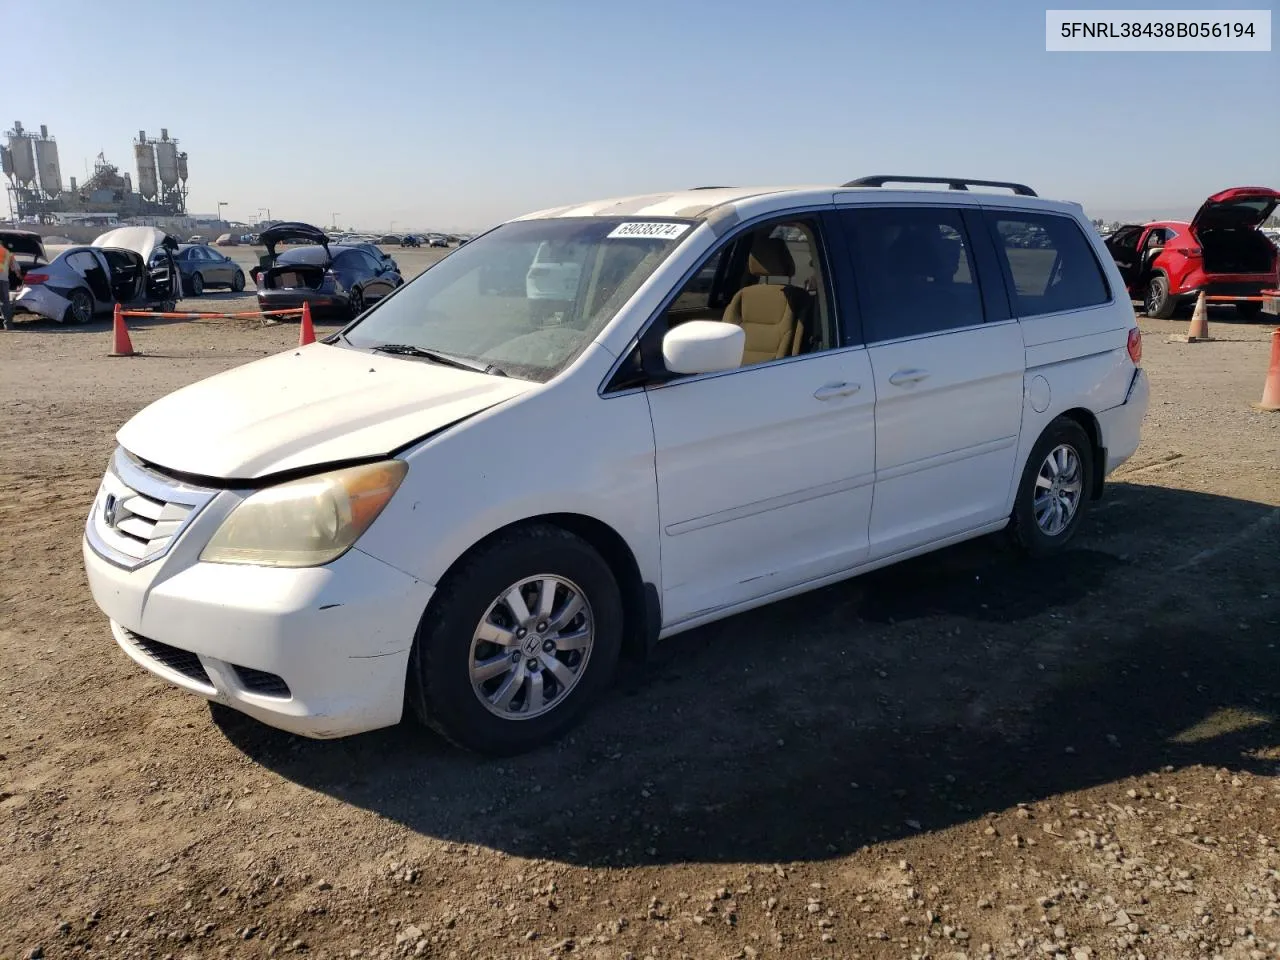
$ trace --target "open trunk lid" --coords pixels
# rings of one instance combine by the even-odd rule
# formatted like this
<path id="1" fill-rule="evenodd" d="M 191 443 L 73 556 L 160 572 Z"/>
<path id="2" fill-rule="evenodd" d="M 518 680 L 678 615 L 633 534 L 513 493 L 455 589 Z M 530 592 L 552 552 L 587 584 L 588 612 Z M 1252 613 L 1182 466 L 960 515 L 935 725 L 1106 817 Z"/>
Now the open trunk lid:
<path id="1" fill-rule="evenodd" d="M 11 230 L 0 230 L 0 239 L 13 254 L 30 256 L 39 261 L 47 262 L 42 236 L 29 231 Z"/>
<path id="2" fill-rule="evenodd" d="M 276 246 L 281 243 L 302 243 L 323 246 L 327 251 L 330 240 L 328 236 L 316 226 L 300 222 L 277 223 L 261 233 L 259 239 L 266 249 L 268 257 L 273 259 L 276 255 Z"/>
<path id="3" fill-rule="evenodd" d="M 1227 189 L 1210 196 L 1199 209 L 1190 223 L 1195 233 L 1208 229 L 1241 228 L 1257 228 L 1268 218 L 1280 202 L 1280 192 L 1268 187 L 1247 186 Z"/>

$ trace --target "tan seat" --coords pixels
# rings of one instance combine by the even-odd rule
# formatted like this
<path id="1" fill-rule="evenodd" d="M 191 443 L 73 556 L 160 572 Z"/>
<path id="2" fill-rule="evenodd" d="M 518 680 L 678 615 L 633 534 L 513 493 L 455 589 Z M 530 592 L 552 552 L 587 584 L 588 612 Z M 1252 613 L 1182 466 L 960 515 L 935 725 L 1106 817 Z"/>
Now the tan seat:
<path id="1" fill-rule="evenodd" d="M 745 331 L 744 366 L 799 354 L 804 343 L 804 323 L 809 297 L 801 287 L 790 285 L 772 285 L 756 283 L 738 290 L 725 310 L 723 321 L 738 324 Z M 792 278 L 795 273 L 794 260 L 784 240 L 758 233 L 753 239 L 748 265 L 749 273 L 756 278 L 779 277 Z"/>

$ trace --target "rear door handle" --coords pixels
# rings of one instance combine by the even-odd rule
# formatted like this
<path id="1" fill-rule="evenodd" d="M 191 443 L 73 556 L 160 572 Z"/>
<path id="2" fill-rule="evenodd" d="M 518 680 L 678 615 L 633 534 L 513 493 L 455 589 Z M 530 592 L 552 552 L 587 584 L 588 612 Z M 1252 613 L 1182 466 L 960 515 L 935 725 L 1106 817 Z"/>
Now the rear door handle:
<path id="1" fill-rule="evenodd" d="M 929 375 L 928 371 L 917 369 L 907 369 L 905 370 L 899 370 L 889 377 L 890 384 L 897 386 L 901 386 L 912 385 L 926 379 Z"/>
<path id="2" fill-rule="evenodd" d="M 841 382 L 826 384 L 815 391 L 813 395 L 816 399 L 825 401 L 829 399 L 853 395 L 860 391 L 862 385 L 854 383 Z"/>

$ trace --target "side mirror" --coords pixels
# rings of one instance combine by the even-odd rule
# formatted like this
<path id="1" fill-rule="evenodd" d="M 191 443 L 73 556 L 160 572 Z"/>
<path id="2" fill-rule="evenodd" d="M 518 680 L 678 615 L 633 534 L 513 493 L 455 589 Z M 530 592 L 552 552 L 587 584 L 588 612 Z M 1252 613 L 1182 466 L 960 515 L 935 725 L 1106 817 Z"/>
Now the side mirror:
<path id="1" fill-rule="evenodd" d="M 666 332 L 662 345 L 664 362 L 669 371 L 680 374 L 694 374 L 720 372 L 736 369 L 741 366 L 745 345 L 745 331 L 736 324 L 693 319 Z"/>

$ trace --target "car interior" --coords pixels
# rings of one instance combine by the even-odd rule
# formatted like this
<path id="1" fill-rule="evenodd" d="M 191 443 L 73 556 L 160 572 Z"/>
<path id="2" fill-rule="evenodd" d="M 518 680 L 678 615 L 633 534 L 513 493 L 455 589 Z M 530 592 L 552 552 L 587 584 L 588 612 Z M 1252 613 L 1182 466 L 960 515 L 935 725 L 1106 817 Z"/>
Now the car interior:
<path id="1" fill-rule="evenodd" d="M 696 319 L 733 323 L 743 328 L 745 335 L 743 366 L 824 349 L 829 342 L 826 324 L 820 320 L 828 315 L 825 287 L 819 267 L 820 260 L 814 229 L 807 221 L 797 221 L 767 226 L 749 233 L 714 254 L 673 301 L 666 314 L 668 328 Z"/>
<path id="2" fill-rule="evenodd" d="M 139 299 L 143 293 L 146 274 L 141 258 L 131 251 L 104 248 L 100 251 L 107 261 L 111 272 L 110 285 L 112 297 L 116 302 L 127 303 Z"/>
<path id="3" fill-rule="evenodd" d="M 97 258 L 91 253 L 87 251 L 81 251 L 70 254 L 67 259 L 67 264 L 80 275 L 84 278 L 95 299 L 100 302 L 111 302 L 113 298 L 112 293 L 112 286 L 105 271 L 101 266 Z"/>

